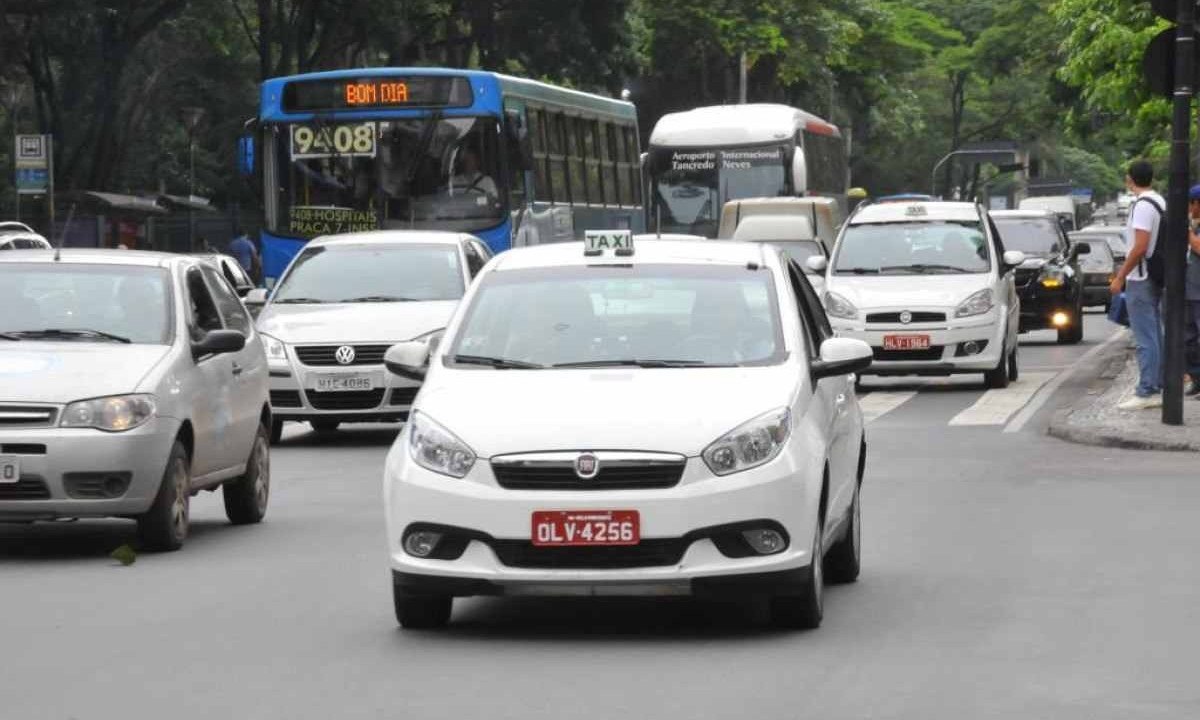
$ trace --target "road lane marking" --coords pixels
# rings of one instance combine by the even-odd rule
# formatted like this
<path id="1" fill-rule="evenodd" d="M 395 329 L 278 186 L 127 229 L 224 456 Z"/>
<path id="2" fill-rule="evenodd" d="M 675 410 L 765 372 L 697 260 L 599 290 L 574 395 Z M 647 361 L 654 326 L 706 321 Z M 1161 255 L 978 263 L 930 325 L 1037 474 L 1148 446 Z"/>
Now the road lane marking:
<path id="1" fill-rule="evenodd" d="M 918 391 L 900 391 L 896 392 L 884 391 L 873 391 L 858 400 L 863 414 L 864 422 L 871 422 L 900 406 L 916 395 Z"/>
<path id="2" fill-rule="evenodd" d="M 949 426 L 971 426 L 1004 425 L 1011 416 L 1025 406 L 1037 391 L 1056 375 L 1051 372 L 1025 373 L 1007 388 L 986 390 L 975 403 L 959 413 L 948 422 Z"/>
<path id="3" fill-rule="evenodd" d="M 1031 400 L 1004 428 L 1003 433 L 1011 433 L 1020 432 L 1023 428 L 1049 400 L 1057 390 L 1077 371 L 1110 345 L 1129 337 L 1128 331 L 1120 328 L 1099 344 L 1080 357 L 1070 368 L 1060 373 L 1052 380 L 1043 386 Z"/>

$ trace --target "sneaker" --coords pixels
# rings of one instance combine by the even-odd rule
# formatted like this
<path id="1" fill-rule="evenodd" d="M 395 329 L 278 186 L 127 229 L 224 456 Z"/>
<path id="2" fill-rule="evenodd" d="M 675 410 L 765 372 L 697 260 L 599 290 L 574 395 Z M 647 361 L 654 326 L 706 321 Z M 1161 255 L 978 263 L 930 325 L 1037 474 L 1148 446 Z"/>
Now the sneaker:
<path id="1" fill-rule="evenodd" d="M 1145 397 L 1134 396 L 1116 406 L 1119 410 L 1130 411 L 1142 410 L 1160 407 L 1162 406 L 1162 400 L 1161 395 L 1154 395 Z"/>

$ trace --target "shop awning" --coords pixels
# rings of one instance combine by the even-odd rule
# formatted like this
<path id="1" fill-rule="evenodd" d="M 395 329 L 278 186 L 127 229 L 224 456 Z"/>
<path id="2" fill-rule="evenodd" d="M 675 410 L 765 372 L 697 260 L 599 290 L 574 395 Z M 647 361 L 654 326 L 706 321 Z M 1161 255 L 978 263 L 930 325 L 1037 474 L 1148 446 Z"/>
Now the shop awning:
<path id="1" fill-rule="evenodd" d="M 181 196 L 164 194 L 157 197 L 159 203 L 173 209 L 188 210 L 192 210 L 202 212 L 216 212 L 217 209 L 213 206 L 208 198 L 197 196 Z"/>
<path id="2" fill-rule="evenodd" d="M 106 210 L 124 213 L 147 215 L 165 215 L 168 211 L 152 198 L 124 194 L 96 191 L 76 191 L 66 194 L 66 200 L 93 205 Z"/>

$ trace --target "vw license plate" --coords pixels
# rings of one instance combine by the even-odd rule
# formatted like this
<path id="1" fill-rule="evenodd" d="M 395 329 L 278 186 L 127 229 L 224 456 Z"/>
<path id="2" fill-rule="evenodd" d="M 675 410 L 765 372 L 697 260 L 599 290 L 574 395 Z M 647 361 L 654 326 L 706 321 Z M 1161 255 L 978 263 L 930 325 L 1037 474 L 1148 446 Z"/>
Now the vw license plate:
<path id="1" fill-rule="evenodd" d="M 319 392 L 335 392 L 368 391 L 373 389 L 374 384 L 372 378 L 367 375 L 324 375 L 317 376 L 315 389 Z"/>
<path id="2" fill-rule="evenodd" d="M 885 335 L 883 348 L 886 350 L 922 350 L 929 349 L 931 345 L 930 335 Z"/>
<path id="3" fill-rule="evenodd" d="M 589 510 L 585 511 L 536 511 L 532 513 L 532 544 L 539 547 L 558 546 L 611 546 L 634 545 L 640 543 L 640 524 L 638 511 L 629 510 Z"/>
<path id="4" fill-rule="evenodd" d="M 18 458 L 11 456 L 0 456 L 0 484 L 6 484 L 17 483 L 21 477 L 20 468 L 20 462 Z"/>

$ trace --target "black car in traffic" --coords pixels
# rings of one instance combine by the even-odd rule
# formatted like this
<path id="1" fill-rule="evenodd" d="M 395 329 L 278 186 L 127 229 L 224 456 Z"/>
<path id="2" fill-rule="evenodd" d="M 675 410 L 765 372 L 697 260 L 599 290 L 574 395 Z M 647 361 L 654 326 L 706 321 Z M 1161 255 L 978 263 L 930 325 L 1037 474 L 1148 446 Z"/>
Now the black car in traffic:
<path id="1" fill-rule="evenodd" d="M 1071 242 L 1055 214 L 1049 211 L 1021 210 L 1003 210 L 990 212 L 1006 250 L 1019 250 L 1026 254 L 1026 261 L 1014 270 L 1014 278 L 1020 302 L 1020 332 L 1048 329 L 1056 329 L 1059 344 L 1076 344 L 1083 338 L 1084 278 L 1078 258 L 1091 252 L 1088 244 Z"/>

